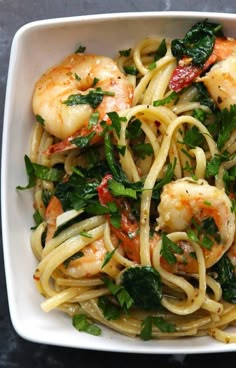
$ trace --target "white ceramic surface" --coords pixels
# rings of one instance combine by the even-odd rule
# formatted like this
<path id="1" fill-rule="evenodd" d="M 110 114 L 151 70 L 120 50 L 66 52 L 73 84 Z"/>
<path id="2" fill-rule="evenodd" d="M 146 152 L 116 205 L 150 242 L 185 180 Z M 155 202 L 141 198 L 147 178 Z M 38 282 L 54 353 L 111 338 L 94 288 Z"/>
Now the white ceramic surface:
<path id="1" fill-rule="evenodd" d="M 138 353 L 164 353 L 168 354 L 185 353 L 202 353 L 232 351 L 236 351 L 236 344 L 222 344 L 209 337 L 187 338 L 176 340 L 154 340 L 146 342 L 139 339 L 130 338 L 104 328 L 101 336 L 97 337 L 77 332 L 72 326 L 70 318 L 58 311 L 53 311 L 47 314 L 41 310 L 40 305 L 43 299 L 38 293 L 35 287 L 32 276 L 37 263 L 31 251 L 29 239 L 30 235 L 30 228 L 33 224 L 32 191 L 16 192 L 16 186 L 27 182 L 24 165 L 23 157 L 25 153 L 29 154 L 29 143 L 34 119 L 31 110 L 31 100 L 34 83 L 45 70 L 73 51 L 81 44 L 87 47 L 86 52 L 115 56 L 118 50 L 129 48 L 137 41 L 146 36 L 156 34 L 162 37 L 182 37 L 185 33 L 196 21 L 208 18 L 211 21 L 222 23 L 226 36 L 236 36 L 236 15 L 231 14 L 205 13 L 153 12 L 151 13 L 130 13 L 99 15 L 57 19 L 33 22 L 22 27 L 16 34 L 13 41 L 10 60 L 5 109 L 2 154 L 2 225 L 5 267 L 10 311 L 12 322 L 17 333 L 26 339 L 36 342 L 89 349 Z"/>

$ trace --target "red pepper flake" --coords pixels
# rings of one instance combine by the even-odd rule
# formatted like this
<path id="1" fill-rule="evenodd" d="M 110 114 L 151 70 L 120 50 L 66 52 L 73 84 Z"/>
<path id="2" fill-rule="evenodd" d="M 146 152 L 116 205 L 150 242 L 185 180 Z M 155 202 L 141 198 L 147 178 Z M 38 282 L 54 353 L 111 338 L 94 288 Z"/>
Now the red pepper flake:
<path id="1" fill-rule="evenodd" d="M 35 281 L 39 281 L 40 279 L 40 277 L 35 275 L 36 274 L 33 274 L 33 278 Z"/>

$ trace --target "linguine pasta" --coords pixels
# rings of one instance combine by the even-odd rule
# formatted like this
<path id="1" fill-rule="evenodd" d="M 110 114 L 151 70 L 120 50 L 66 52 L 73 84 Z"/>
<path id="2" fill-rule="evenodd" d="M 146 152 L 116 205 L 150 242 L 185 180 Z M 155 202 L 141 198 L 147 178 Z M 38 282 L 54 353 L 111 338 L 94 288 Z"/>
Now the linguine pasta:
<path id="1" fill-rule="evenodd" d="M 235 324 L 236 317 L 235 296 L 229 293 L 236 285 L 234 277 L 235 253 L 235 212 L 234 208 L 235 186 L 235 125 L 230 123 L 236 119 L 234 106 L 221 108 L 221 102 L 213 99 L 210 84 L 211 72 L 222 60 L 218 55 L 208 66 L 209 58 L 198 64 L 192 55 L 176 56 L 172 40 L 148 37 L 120 53 L 115 61 L 103 61 L 101 57 L 86 58 L 86 54 L 75 54 L 43 77 L 48 80 L 36 83 L 33 106 L 36 117 L 28 163 L 33 172 L 34 202 L 37 224 L 31 235 L 31 246 L 38 263 L 34 276 L 36 286 L 45 299 L 41 305 L 45 313 L 58 308 L 72 317 L 74 326 L 83 331 L 100 334 L 99 325 L 104 325 L 127 336 L 139 336 L 143 339 L 209 335 L 226 343 L 236 341 L 236 334 L 228 331 L 227 327 Z M 68 60 L 79 64 L 67 73 L 68 83 L 88 83 L 82 73 L 93 76 L 93 84 L 82 88 L 79 96 L 87 96 L 90 91 L 96 91 L 102 101 L 93 108 L 88 100 L 76 103 L 72 98 L 76 94 L 61 85 L 60 76 L 65 72 Z M 69 110 L 72 124 L 75 115 L 84 119 L 72 133 L 53 134 L 59 122 L 54 116 L 57 82 L 61 90 L 58 99 L 61 107 L 60 124 L 64 124 Z M 203 22 L 216 43 L 219 38 L 207 22 Z M 48 99 L 48 107 L 39 108 Z M 226 38 L 221 48 L 228 48 Z M 102 69 L 93 71 L 94 63 Z M 189 67 L 195 74 L 189 78 Z M 209 57 L 214 54 L 214 49 L 209 52 Z M 235 91 L 226 91 L 231 96 Z"/>

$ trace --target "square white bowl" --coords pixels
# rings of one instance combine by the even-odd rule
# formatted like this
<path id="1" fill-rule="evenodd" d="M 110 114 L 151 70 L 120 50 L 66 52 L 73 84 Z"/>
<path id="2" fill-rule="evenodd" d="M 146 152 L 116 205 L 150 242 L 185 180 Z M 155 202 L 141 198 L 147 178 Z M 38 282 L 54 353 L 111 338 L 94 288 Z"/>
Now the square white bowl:
<path id="1" fill-rule="evenodd" d="M 153 340 L 146 342 L 139 339 L 123 336 L 104 327 L 102 336 L 97 337 L 77 332 L 72 326 L 70 318 L 58 311 L 53 311 L 48 314 L 43 312 L 40 307 L 42 299 L 35 287 L 32 276 L 36 267 L 36 261 L 31 251 L 29 239 L 32 222 L 32 191 L 16 192 L 16 185 L 23 185 L 27 181 L 23 160 L 24 154 L 29 153 L 29 142 L 34 120 L 31 107 L 31 100 L 34 83 L 46 69 L 56 63 L 75 50 L 79 44 L 85 45 L 89 53 L 101 54 L 114 57 L 118 50 L 130 48 L 139 40 L 144 37 L 152 34 L 171 38 L 182 37 L 189 28 L 196 22 L 207 18 L 211 21 L 221 23 L 227 36 L 236 36 L 236 15 L 230 14 L 183 12 L 153 12 L 151 13 L 130 13 L 99 15 L 57 19 L 33 22 L 24 26 L 16 33 L 12 45 L 6 96 L 2 150 L 2 226 L 5 268 L 10 312 L 13 325 L 17 333 L 26 339 L 36 342 L 71 347 L 120 352 L 168 354 L 185 353 L 204 353 L 236 351 L 236 344 L 226 344 L 220 343 L 209 337 L 185 338 L 174 340 Z"/>

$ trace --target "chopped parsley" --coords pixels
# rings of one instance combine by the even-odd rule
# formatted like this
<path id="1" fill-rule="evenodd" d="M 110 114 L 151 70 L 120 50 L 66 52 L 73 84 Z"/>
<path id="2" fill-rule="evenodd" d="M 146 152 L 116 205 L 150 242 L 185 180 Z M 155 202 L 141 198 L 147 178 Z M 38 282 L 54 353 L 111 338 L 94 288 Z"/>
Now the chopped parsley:
<path id="1" fill-rule="evenodd" d="M 96 325 L 89 322 L 88 319 L 87 315 L 83 314 L 78 314 L 73 316 L 72 321 L 73 326 L 79 331 L 85 332 L 92 335 L 97 336 L 99 336 L 101 333 L 101 328 Z"/>
<path id="2" fill-rule="evenodd" d="M 145 159 L 146 156 L 149 156 L 153 154 L 154 152 L 153 148 L 150 143 L 139 143 L 132 146 L 133 151 L 140 157 L 143 159 Z"/>
<path id="3" fill-rule="evenodd" d="M 136 76 L 138 73 L 138 68 L 137 70 L 136 66 L 132 65 L 126 65 L 128 66 L 124 66 L 124 70 L 126 74 L 128 74 Z"/>
<path id="4" fill-rule="evenodd" d="M 69 98 L 61 103 L 65 104 L 67 106 L 72 106 L 82 104 L 86 104 L 90 105 L 90 106 L 95 109 L 103 100 L 103 96 L 112 96 L 116 95 L 112 92 L 108 91 L 104 91 L 100 88 L 96 88 L 95 90 L 90 90 L 87 95 L 86 93 L 85 95 L 79 94 L 73 94 L 68 97 Z"/>
<path id="5" fill-rule="evenodd" d="M 84 53 L 86 49 L 86 46 L 81 45 L 76 49 L 75 53 Z"/>
<path id="6" fill-rule="evenodd" d="M 119 50 L 120 57 L 121 56 L 125 56 L 126 57 L 130 56 L 131 52 L 131 48 L 123 50 Z"/>
<path id="7" fill-rule="evenodd" d="M 78 81 L 82 80 L 81 79 L 77 73 L 74 73 L 75 77 L 76 80 Z"/>
<path id="8" fill-rule="evenodd" d="M 218 117 L 219 132 L 217 141 L 217 145 L 220 151 L 221 151 L 227 141 L 230 137 L 230 135 L 235 128 L 236 130 L 236 105 L 231 105 L 229 110 L 226 109 L 226 108 L 221 111 Z"/>
<path id="9" fill-rule="evenodd" d="M 125 288 L 121 285 L 117 285 L 110 279 L 106 277 L 103 277 L 102 280 L 107 287 L 111 293 L 116 299 L 121 307 L 122 308 L 127 312 L 133 305 L 134 302 L 132 297 L 129 294 Z"/>
<path id="10" fill-rule="evenodd" d="M 175 254 L 182 254 L 184 253 L 183 249 L 173 242 L 163 233 L 162 234 L 162 243 L 161 254 L 166 261 L 170 264 L 175 264 L 177 261 Z"/>
<path id="11" fill-rule="evenodd" d="M 83 136 L 77 137 L 72 140 L 71 141 L 72 144 L 74 144 L 82 149 L 83 148 L 87 147 L 90 143 L 90 142 L 92 139 L 96 134 L 96 132 L 92 131 L 94 132 L 89 133 L 87 136 Z"/>
<path id="12" fill-rule="evenodd" d="M 64 174 L 64 171 L 56 168 L 51 168 L 40 164 L 32 163 L 30 159 L 26 154 L 24 157 L 25 162 L 26 172 L 28 176 L 28 183 L 25 187 L 21 186 L 17 186 L 17 190 L 22 190 L 32 188 L 35 184 L 37 178 L 48 181 L 57 182 L 61 179 Z"/>
<path id="13" fill-rule="evenodd" d="M 78 259 L 84 256 L 84 253 L 81 251 L 76 252 L 74 255 L 73 255 L 65 260 L 63 263 L 64 267 L 67 268 L 68 268 L 69 265 L 71 261 Z"/>
<path id="14" fill-rule="evenodd" d="M 121 309 L 111 302 L 107 296 L 100 296 L 98 300 L 98 307 L 102 310 L 104 318 L 108 320 L 118 320 L 121 316 Z"/>
<path id="15" fill-rule="evenodd" d="M 166 321 L 163 317 L 147 316 L 142 322 L 141 327 L 141 331 L 140 336 L 142 340 L 146 341 L 151 339 L 152 337 L 152 329 L 153 323 L 161 332 L 166 333 L 172 333 L 176 331 L 176 327 L 173 323 Z"/>
<path id="16" fill-rule="evenodd" d="M 104 256 L 104 261 L 101 267 L 102 268 L 104 267 L 109 263 L 117 249 L 118 249 L 119 245 L 110 252 L 106 253 L 105 258 Z"/>
<path id="17" fill-rule="evenodd" d="M 39 114 L 36 114 L 35 117 L 37 122 L 39 122 L 42 126 L 46 125 L 43 123 L 45 122 L 45 118 L 44 120 Z"/>
<path id="18" fill-rule="evenodd" d="M 170 93 L 166 98 L 159 100 L 157 100 L 153 102 L 153 106 L 158 107 L 156 106 L 160 106 L 168 104 L 173 101 L 175 101 L 178 97 L 178 93 L 174 91 L 172 93 L 171 91 L 171 95 Z"/>
<path id="19" fill-rule="evenodd" d="M 98 123 L 99 119 L 99 112 L 97 111 L 93 113 L 92 113 L 89 119 L 88 129 L 90 129 Z"/>

